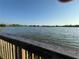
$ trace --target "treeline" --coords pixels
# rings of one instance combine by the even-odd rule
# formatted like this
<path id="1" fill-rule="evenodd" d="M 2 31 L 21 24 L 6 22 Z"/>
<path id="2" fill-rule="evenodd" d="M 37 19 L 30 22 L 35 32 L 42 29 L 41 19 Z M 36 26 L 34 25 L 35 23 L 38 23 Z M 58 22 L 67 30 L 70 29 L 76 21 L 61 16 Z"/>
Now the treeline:
<path id="1" fill-rule="evenodd" d="M 57 25 L 26 25 L 14 24 L 0 24 L 0 27 L 79 27 L 79 25 L 61 25 L 63 26 Z"/>
<path id="2" fill-rule="evenodd" d="M 79 25 L 64 25 L 61 27 L 79 27 Z"/>
<path id="3" fill-rule="evenodd" d="M 6 27 L 6 24 L 0 24 L 0 27 Z"/>
<path id="4" fill-rule="evenodd" d="M 16 24 L 0 24 L 0 27 L 20 27 L 24 25 Z"/>

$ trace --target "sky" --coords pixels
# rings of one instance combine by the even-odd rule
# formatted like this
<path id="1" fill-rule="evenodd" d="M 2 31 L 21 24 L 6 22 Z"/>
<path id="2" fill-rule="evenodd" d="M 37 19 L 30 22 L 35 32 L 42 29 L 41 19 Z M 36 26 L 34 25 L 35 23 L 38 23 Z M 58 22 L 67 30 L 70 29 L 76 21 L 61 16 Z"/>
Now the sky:
<path id="1" fill-rule="evenodd" d="M 0 23 L 11 24 L 16 24 L 31 25 L 58 25 L 73 24 L 79 24 L 79 0 L 73 0 L 72 2 L 66 3 L 62 3 L 57 0 L 0 0 Z"/>

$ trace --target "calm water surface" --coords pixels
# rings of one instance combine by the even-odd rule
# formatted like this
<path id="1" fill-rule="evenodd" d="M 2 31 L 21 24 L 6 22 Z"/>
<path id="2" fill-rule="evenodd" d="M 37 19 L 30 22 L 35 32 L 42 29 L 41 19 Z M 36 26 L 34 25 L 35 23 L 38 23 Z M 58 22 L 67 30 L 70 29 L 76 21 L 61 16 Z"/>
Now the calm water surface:
<path id="1" fill-rule="evenodd" d="M 36 40 L 41 42 L 48 43 L 50 44 L 55 43 L 63 45 L 76 47 L 79 48 L 79 28 L 77 27 L 10 27 L 6 28 L 1 28 L 1 32 L 7 33 L 7 34 L 11 35 L 25 38 L 30 39 Z"/>

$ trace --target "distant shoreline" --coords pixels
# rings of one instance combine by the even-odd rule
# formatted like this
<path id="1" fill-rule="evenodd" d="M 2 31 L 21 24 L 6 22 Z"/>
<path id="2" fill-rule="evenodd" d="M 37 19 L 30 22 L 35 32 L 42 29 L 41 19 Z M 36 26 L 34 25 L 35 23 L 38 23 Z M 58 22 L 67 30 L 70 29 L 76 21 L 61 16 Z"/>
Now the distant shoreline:
<path id="1" fill-rule="evenodd" d="M 79 27 L 79 25 L 60 25 L 62 26 L 58 25 L 26 25 L 14 24 L 0 24 L 0 27 Z"/>

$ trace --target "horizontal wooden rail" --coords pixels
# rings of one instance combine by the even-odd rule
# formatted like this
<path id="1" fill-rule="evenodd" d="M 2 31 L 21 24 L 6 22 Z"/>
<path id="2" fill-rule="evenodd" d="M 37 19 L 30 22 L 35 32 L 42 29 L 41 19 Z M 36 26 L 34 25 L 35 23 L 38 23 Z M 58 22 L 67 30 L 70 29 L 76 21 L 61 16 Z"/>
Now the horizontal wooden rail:
<path id="1" fill-rule="evenodd" d="M 53 51 L 50 51 L 46 49 L 42 48 L 38 46 L 36 46 L 23 42 L 16 40 L 18 39 L 13 39 L 8 37 L 2 36 L 0 36 L 0 55 L 2 59 L 74 59 L 76 58 L 71 58 L 71 57 L 60 54 Z"/>

